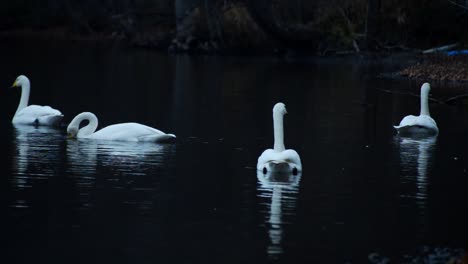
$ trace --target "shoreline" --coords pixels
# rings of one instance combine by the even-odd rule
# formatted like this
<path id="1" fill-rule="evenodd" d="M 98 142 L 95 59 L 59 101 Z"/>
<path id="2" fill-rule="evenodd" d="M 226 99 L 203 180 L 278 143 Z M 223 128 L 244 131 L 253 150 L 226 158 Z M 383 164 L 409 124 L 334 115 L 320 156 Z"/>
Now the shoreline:
<path id="1" fill-rule="evenodd" d="M 396 73 L 404 78 L 413 79 L 420 79 L 440 81 L 460 82 L 464 83 L 468 82 L 468 55 L 458 55 L 450 56 L 443 54 L 419 55 L 420 62 L 405 68 Z"/>
<path id="2" fill-rule="evenodd" d="M 456 83 L 468 83 L 468 55 L 463 54 L 459 55 L 449 56 L 444 53 L 422 54 L 417 51 L 388 51 L 366 52 L 338 51 L 333 53 L 325 54 L 318 54 L 312 51 L 287 49 L 281 50 L 264 50 L 259 52 L 257 49 L 243 49 L 231 50 L 229 49 L 203 52 L 201 51 L 171 51 L 168 40 L 164 41 L 165 45 L 140 45 L 122 34 L 97 32 L 86 34 L 73 33 L 68 29 L 64 27 L 37 29 L 0 30 L 0 39 L 26 39 L 66 41 L 76 41 L 88 43 L 119 43 L 130 48 L 151 50 L 173 54 L 205 55 L 222 56 L 259 57 L 278 57 L 288 59 L 299 59 L 303 58 L 314 59 L 341 59 L 379 61 L 390 60 L 388 61 L 397 60 L 405 61 L 401 67 L 396 71 L 392 72 L 384 72 L 380 75 L 386 78 L 415 80 L 438 81 Z M 143 32 L 143 34 L 151 32 Z"/>

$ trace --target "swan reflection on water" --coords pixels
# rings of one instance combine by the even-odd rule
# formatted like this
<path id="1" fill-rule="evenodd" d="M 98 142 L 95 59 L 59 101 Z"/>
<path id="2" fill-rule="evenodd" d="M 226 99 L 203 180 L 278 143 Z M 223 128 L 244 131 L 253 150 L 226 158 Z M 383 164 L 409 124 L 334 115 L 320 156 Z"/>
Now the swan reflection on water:
<path id="1" fill-rule="evenodd" d="M 302 174 L 300 171 L 295 175 L 291 173 L 277 173 L 257 171 L 258 185 L 257 190 L 257 194 L 262 200 L 267 199 L 267 203 L 261 203 L 268 206 L 261 211 L 265 213 L 265 223 L 267 227 L 270 240 L 270 244 L 268 247 L 267 252 L 270 257 L 275 258 L 279 256 L 283 252 L 282 243 L 284 226 L 290 224 L 286 218 L 288 218 L 295 215 L 296 203 L 297 197 L 299 190 L 299 185 Z"/>
<path id="2" fill-rule="evenodd" d="M 22 125 L 15 125 L 13 131 L 14 135 L 14 139 L 13 141 L 16 146 L 16 155 L 13 155 L 14 169 L 16 173 L 20 179 L 27 176 L 36 177 L 46 177 L 52 175 L 55 169 L 54 163 L 55 164 L 59 162 L 60 140 L 61 135 L 59 130 L 51 127 L 38 127 Z"/>
<path id="3" fill-rule="evenodd" d="M 175 150 L 175 144 L 157 144 L 150 142 L 135 142 L 105 141 L 89 139 L 68 139 L 66 149 L 68 165 L 67 172 L 71 178 L 73 178 L 80 194 L 79 203 L 84 208 L 88 208 L 92 203 L 90 199 L 97 180 L 104 181 L 101 187 L 105 188 L 124 189 L 133 192 L 154 192 L 154 186 L 149 186 L 147 180 L 155 175 L 155 171 L 167 166 L 169 158 L 171 159 Z M 129 201 L 125 202 L 138 204 L 138 207 L 147 207 L 148 201 Z M 137 182 L 142 180 L 142 184 Z"/>
<path id="4" fill-rule="evenodd" d="M 427 190 L 429 182 L 428 177 L 428 171 L 434 151 L 437 138 L 436 136 L 428 137 L 412 138 L 395 136 L 395 142 L 399 147 L 401 171 L 401 183 L 405 185 L 415 186 L 417 190 L 401 194 L 401 198 L 410 198 L 411 200 L 415 200 L 421 212 L 422 212 L 425 207 L 427 196 Z"/>
<path id="5" fill-rule="evenodd" d="M 13 161 L 13 174 L 12 183 L 16 191 L 20 191 L 32 187 L 33 182 L 47 180 L 49 177 L 57 174 L 59 169 L 59 165 L 62 161 L 60 158 L 60 144 L 62 135 L 59 129 L 51 127 L 38 127 L 27 125 L 15 125 L 13 131 L 13 140 L 16 150 L 12 157 Z M 21 198 L 14 207 L 24 207 L 28 204 Z"/>
<path id="6" fill-rule="evenodd" d="M 157 144 L 149 142 L 131 142 L 109 141 L 104 141 L 88 139 L 71 139 L 67 141 L 67 155 L 69 164 L 70 172 L 75 172 L 79 174 L 86 174 L 90 175 L 95 173 L 99 160 L 99 165 L 107 166 L 111 166 L 118 172 L 130 172 L 138 174 L 138 166 L 142 165 L 147 166 L 149 165 L 160 166 L 164 164 L 168 154 L 174 151 L 175 146 L 167 144 Z"/>

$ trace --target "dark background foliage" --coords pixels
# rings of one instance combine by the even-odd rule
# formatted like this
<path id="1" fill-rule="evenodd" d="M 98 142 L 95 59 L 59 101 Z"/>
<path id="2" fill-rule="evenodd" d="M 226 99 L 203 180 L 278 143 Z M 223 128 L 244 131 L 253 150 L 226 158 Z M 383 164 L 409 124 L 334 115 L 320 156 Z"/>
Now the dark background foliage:
<path id="1" fill-rule="evenodd" d="M 304 49 L 323 53 L 341 51 L 384 50 L 416 48 L 420 49 L 457 42 L 464 43 L 468 36 L 468 1 L 430 0 L 391 0 L 387 1 L 375 0 L 322 0 L 314 1 L 292 0 L 131 0 L 10 0 L 0 2 L 0 30 L 4 32 L 23 30 L 39 31 L 59 29 L 63 33 L 81 36 L 99 35 L 123 38 L 136 45 L 181 50 L 211 50 L 232 49 L 255 50 Z"/>

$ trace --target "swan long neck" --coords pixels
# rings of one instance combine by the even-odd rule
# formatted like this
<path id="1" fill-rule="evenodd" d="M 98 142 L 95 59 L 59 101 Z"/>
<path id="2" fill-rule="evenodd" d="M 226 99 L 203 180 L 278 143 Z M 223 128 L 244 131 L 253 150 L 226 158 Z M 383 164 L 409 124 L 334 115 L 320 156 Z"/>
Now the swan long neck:
<path id="1" fill-rule="evenodd" d="M 21 96 L 19 104 L 15 114 L 19 113 L 21 110 L 28 106 L 28 104 L 30 93 L 30 82 L 27 80 L 25 80 L 21 87 L 22 93 L 21 91 Z"/>
<path id="2" fill-rule="evenodd" d="M 425 115 L 430 116 L 429 107 L 429 101 L 428 103 L 429 97 L 429 89 L 430 88 L 422 86 L 424 87 L 421 90 L 421 100 L 420 104 L 421 109 L 420 110 L 420 115 Z"/>
<path id="3" fill-rule="evenodd" d="M 274 111 L 273 114 L 274 135 L 274 150 L 277 151 L 283 151 L 285 150 L 284 141 L 284 133 L 283 120 L 283 116 L 284 114 L 278 111 Z"/>
<path id="4" fill-rule="evenodd" d="M 88 112 L 83 112 L 85 113 L 81 113 L 75 117 L 69 125 L 69 127 L 73 127 L 77 129 L 78 131 L 77 137 L 79 138 L 81 137 L 85 137 L 89 136 L 95 132 L 98 126 L 98 120 L 96 116 L 92 113 Z M 78 130 L 80 123 L 85 120 L 89 120 L 89 124 L 85 126 Z"/>

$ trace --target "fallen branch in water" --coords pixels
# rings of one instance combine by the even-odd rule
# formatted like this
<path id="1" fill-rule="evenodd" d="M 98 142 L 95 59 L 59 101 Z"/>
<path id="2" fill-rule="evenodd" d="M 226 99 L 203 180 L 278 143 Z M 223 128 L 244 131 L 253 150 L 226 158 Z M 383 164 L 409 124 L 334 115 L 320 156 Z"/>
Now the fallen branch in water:
<path id="1" fill-rule="evenodd" d="M 379 49 L 390 50 L 400 50 L 416 52 L 421 52 L 421 50 L 420 49 L 410 48 L 402 44 L 398 44 L 390 45 L 384 43 L 376 39 L 372 41 L 374 41 L 377 45 L 377 46 Z"/>
<path id="2" fill-rule="evenodd" d="M 442 51 L 446 51 L 455 47 L 458 46 L 458 43 L 453 43 L 455 44 L 451 44 L 443 46 L 433 48 L 425 50 L 421 53 L 425 54 L 438 52 Z"/>
<path id="3" fill-rule="evenodd" d="M 463 94 L 459 95 L 456 96 L 452 97 L 451 97 L 444 101 L 444 103 L 449 104 L 453 102 L 454 101 L 466 98 L 468 98 L 468 94 Z"/>
<path id="4" fill-rule="evenodd" d="M 451 2 L 451 4 L 463 9 L 468 10 L 468 6 L 463 5 L 458 3 L 451 0 L 447 0 L 450 4 Z"/>
<path id="5" fill-rule="evenodd" d="M 395 91 L 386 89 L 381 89 L 379 88 L 378 90 L 389 93 L 394 94 L 404 95 L 408 95 L 420 98 L 420 95 L 408 92 Z M 442 101 L 434 98 L 430 98 L 427 100 L 440 104 L 446 104 L 446 101 Z M 468 93 L 466 96 L 468 97 Z"/>
<path id="6" fill-rule="evenodd" d="M 430 101 L 440 104 L 453 104 L 455 101 L 463 99 L 468 98 L 468 93 L 464 94 L 462 94 L 455 96 L 449 98 L 445 100 L 440 100 L 433 98 L 429 98 L 429 102 Z M 396 91 L 385 89 L 381 89 L 379 88 L 380 91 L 389 93 L 394 94 L 403 95 L 407 95 L 416 97 L 420 98 L 420 95 L 409 92 Z"/>

